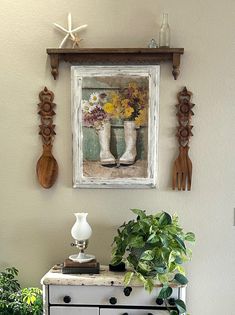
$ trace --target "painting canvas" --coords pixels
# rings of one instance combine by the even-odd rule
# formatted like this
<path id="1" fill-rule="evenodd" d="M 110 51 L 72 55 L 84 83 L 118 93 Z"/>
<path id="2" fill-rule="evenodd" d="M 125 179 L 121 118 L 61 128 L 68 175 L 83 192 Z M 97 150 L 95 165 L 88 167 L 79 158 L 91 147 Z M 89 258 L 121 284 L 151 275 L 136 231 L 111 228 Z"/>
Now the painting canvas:
<path id="1" fill-rule="evenodd" d="M 135 65 L 131 66 L 72 66 L 72 121 L 73 143 L 73 186 L 87 188 L 136 188 L 155 187 L 157 179 L 157 144 L 159 88 L 159 66 L 146 66 Z"/>

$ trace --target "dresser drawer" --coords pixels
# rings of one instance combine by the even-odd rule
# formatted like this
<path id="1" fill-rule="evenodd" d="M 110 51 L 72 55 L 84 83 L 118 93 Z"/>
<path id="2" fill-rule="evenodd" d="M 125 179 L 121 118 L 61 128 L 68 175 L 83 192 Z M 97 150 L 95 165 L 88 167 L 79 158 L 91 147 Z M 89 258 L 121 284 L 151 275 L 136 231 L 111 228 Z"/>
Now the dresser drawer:
<path id="1" fill-rule="evenodd" d="M 92 307 L 94 308 L 86 307 L 68 307 L 58 306 L 60 307 L 55 306 L 50 308 L 50 315 L 99 315 L 99 308 L 98 308 Z"/>
<path id="2" fill-rule="evenodd" d="M 112 286 L 109 287 L 105 286 L 85 286 L 51 285 L 49 289 L 49 300 L 50 304 L 55 305 L 98 305 L 111 305 L 111 304 L 119 306 L 125 305 L 134 306 L 156 306 L 156 298 L 159 292 L 160 288 L 155 288 L 151 294 L 145 291 L 143 287 L 133 287 L 130 296 L 125 296 L 123 292 L 124 287 Z M 173 295 L 174 298 L 178 298 L 178 290 L 174 288 Z M 111 303 L 110 299 L 115 298 L 111 300 L 117 303 Z M 68 298 L 64 300 L 64 297 L 70 297 Z M 66 304 L 65 302 L 67 300 Z"/>
<path id="3" fill-rule="evenodd" d="M 169 312 L 166 310 L 155 310 L 147 309 L 149 310 L 143 309 L 139 309 L 141 310 L 135 309 L 110 309 L 106 308 L 108 309 L 100 309 L 100 315 L 151 315 L 169 315 Z"/>

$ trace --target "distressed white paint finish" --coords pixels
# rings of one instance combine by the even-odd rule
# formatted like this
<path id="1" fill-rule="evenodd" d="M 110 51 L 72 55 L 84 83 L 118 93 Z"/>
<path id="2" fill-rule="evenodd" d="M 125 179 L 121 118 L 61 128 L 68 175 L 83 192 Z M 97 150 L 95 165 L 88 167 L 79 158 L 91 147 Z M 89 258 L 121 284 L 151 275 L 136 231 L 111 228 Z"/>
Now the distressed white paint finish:
<path id="1" fill-rule="evenodd" d="M 49 286 L 48 285 L 44 285 L 44 283 L 42 287 L 43 291 L 43 314 L 45 315 L 49 315 L 49 289 L 48 290 Z"/>
<path id="2" fill-rule="evenodd" d="M 159 104 L 159 87 L 160 65 L 149 66 L 135 65 L 133 66 L 71 66 L 72 107 L 71 111 L 73 142 L 73 188 L 80 188 L 151 188 L 156 187 L 157 179 L 158 151 L 157 150 L 158 138 Z M 148 124 L 148 163 L 147 178 L 123 178 L 107 179 L 88 177 L 83 176 L 83 160 L 82 143 L 83 139 L 82 126 L 82 110 L 81 106 L 82 94 L 82 81 L 84 77 L 91 76 L 108 76 L 112 77 L 119 75 L 126 76 L 149 77 L 149 101 Z"/>
<path id="3" fill-rule="evenodd" d="M 89 286 L 94 285 L 111 285 L 111 283 L 115 286 L 121 286 L 123 285 L 124 273 L 115 272 L 111 272 L 109 271 L 107 266 L 101 266 L 100 274 L 81 274 L 77 275 L 71 274 L 62 274 L 61 270 L 54 270 L 52 269 L 42 278 L 41 283 L 45 285 L 85 285 Z"/>
<path id="4" fill-rule="evenodd" d="M 160 292 L 161 288 L 154 288 L 152 292 L 150 293 L 145 290 L 143 286 L 139 287 L 132 287 L 132 292 L 128 297 L 123 294 L 124 286 L 120 287 L 114 286 L 110 284 L 105 286 L 82 286 L 54 285 L 50 285 L 49 296 L 49 305 L 67 305 L 63 300 L 64 296 L 70 296 L 71 300 L 70 305 L 101 305 L 110 306 L 110 297 L 115 297 L 117 300 L 117 305 L 123 305 L 135 307 L 142 306 L 156 306 L 156 298 Z M 178 299 L 179 290 L 177 288 L 173 288 L 172 298 Z"/>
<path id="5" fill-rule="evenodd" d="M 155 315 L 169 315 L 169 312 L 165 310 L 158 310 L 144 309 L 138 310 L 132 309 L 134 310 L 120 309 L 101 309 L 100 311 L 100 315 L 123 315 L 124 313 L 131 315 L 146 315 L 150 314 Z M 127 312 L 128 310 L 128 313 Z"/>
<path id="6" fill-rule="evenodd" d="M 67 307 L 55 306 L 50 308 L 50 315 L 100 315 L 99 310 L 99 308 L 95 307 Z"/>
<path id="7" fill-rule="evenodd" d="M 88 315 L 98 314 L 122 314 L 126 312 L 131 315 L 148 314 L 150 311 L 143 308 L 156 308 L 151 311 L 151 314 L 161 315 L 165 314 L 165 310 L 157 310 L 156 299 L 161 289 L 160 284 L 157 284 L 150 294 L 146 291 L 140 282 L 131 283 L 132 291 L 130 296 L 125 296 L 123 292 L 124 286 L 123 284 L 124 272 L 110 272 L 107 266 L 101 266 L 101 273 L 96 275 L 70 275 L 62 274 L 58 268 L 53 269 L 46 274 L 41 281 L 43 285 L 43 290 L 46 290 L 44 305 L 44 315 L 51 314 L 70 314 L 83 313 Z M 186 286 L 177 286 L 176 284 L 172 284 L 173 291 L 172 296 L 175 299 L 181 298 L 185 301 L 185 296 Z M 108 310 L 111 312 L 110 303 L 110 298 L 114 296 L 117 300 L 117 304 L 113 305 L 112 309 L 112 313 L 109 313 Z M 64 296 L 70 296 L 70 301 L 68 305 L 64 301 Z M 142 308 L 141 312 L 138 308 Z"/>
<path id="8" fill-rule="evenodd" d="M 117 272 L 109 271 L 109 267 L 101 264 L 100 270 L 100 274 L 62 274 L 61 269 L 52 269 L 47 273 L 45 275 L 41 280 L 41 284 L 46 285 L 82 285 L 91 286 L 95 285 L 96 286 L 123 286 L 123 282 L 125 273 L 123 272 Z M 142 286 L 141 282 L 133 282 L 132 280 L 131 286 Z M 180 288 L 185 286 L 180 286 L 172 283 L 172 287 Z M 157 287 L 161 287 L 161 284 L 157 281 L 155 285 Z"/>

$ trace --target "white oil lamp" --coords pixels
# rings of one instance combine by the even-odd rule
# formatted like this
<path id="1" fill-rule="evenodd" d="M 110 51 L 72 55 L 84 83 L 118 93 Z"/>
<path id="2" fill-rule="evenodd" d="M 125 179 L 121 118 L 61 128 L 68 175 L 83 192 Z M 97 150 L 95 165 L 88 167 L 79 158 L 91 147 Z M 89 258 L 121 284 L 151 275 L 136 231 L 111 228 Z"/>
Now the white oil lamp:
<path id="1" fill-rule="evenodd" d="M 88 241 L 92 234 L 92 230 L 88 222 L 87 221 L 87 217 L 88 213 L 84 213 L 80 212 L 82 213 L 74 213 L 75 217 L 76 217 L 76 221 L 71 230 L 71 234 L 74 239 L 75 242 L 70 245 L 74 246 L 80 250 L 79 254 L 71 255 L 68 258 L 75 262 L 83 263 L 88 262 L 96 258 L 95 257 L 94 255 L 85 254 L 84 251 L 87 247 L 88 245 Z"/>

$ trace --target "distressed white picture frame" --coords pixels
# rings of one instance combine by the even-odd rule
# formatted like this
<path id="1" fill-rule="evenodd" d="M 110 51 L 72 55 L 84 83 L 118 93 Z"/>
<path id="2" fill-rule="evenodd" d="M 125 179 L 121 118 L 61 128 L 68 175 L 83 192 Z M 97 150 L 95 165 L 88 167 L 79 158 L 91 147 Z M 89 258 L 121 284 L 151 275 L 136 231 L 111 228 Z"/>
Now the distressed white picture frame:
<path id="1" fill-rule="evenodd" d="M 152 188 L 156 187 L 158 179 L 158 140 L 159 118 L 159 97 L 160 65 L 132 65 L 128 66 L 124 65 L 110 66 L 92 66 L 71 66 L 71 111 L 73 146 L 73 187 L 76 188 Z M 121 76 L 148 77 L 149 87 L 148 125 L 148 133 L 147 172 L 146 177 L 117 178 L 98 178 L 95 176 L 86 176 L 83 171 L 83 136 L 82 113 L 82 109 L 83 89 L 82 85 L 84 78 L 91 77 L 106 77 Z"/>

